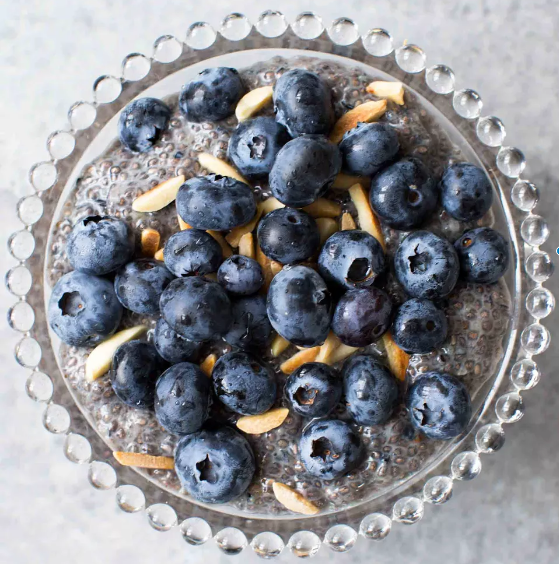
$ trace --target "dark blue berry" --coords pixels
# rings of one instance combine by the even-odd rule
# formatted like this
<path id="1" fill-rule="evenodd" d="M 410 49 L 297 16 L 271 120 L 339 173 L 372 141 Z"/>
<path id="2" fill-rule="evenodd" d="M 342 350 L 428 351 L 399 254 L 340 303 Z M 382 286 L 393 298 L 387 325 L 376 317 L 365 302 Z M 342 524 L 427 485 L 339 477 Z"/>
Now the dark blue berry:
<path id="1" fill-rule="evenodd" d="M 128 149 L 135 152 L 144 152 L 149 151 L 160 138 L 163 132 L 167 129 L 171 115 L 171 111 L 169 107 L 160 100 L 153 98 L 142 98 L 133 101 L 125 107 L 120 116 L 118 124 L 118 132 L 121 143 Z"/>
<path id="2" fill-rule="evenodd" d="M 272 328 L 267 315 L 266 304 L 266 298 L 262 295 L 251 295 L 253 296 L 242 297 L 232 300 L 232 305 L 233 323 L 224 338 L 230 345 L 244 349 L 262 348 L 268 344 L 271 338 Z"/>
<path id="3" fill-rule="evenodd" d="M 317 224 L 309 214 L 301 210 L 284 207 L 273 211 L 265 216 L 259 223 L 257 234 L 258 242 L 262 251 L 266 256 L 283 264 L 288 264 L 308 259 L 318 250 L 320 243 L 320 237 Z"/>
<path id="4" fill-rule="evenodd" d="M 455 243 L 455 248 L 458 254 L 460 265 L 460 275 L 465 281 L 487 284 L 493 283 L 500 279 L 507 271 L 510 259 L 510 252 L 508 243 L 500 233 L 487 227 L 470 230 L 463 234 Z"/>
<path id="5" fill-rule="evenodd" d="M 237 70 L 232 68 L 218 67 L 206 69 L 199 73 L 198 77 L 184 86 L 181 91 L 179 98 L 179 107 L 189 121 L 194 122 L 207 122 L 222 120 L 232 115 L 238 102 L 246 91 Z"/>
<path id="6" fill-rule="evenodd" d="M 375 212 L 386 224 L 395 229 L 408 230 L 421 225 L 436 209 L 438 197 L 438 188 L 437 184 L 423 163 L 415 158 L 409 158 L 394 163 L 375 176 L 372 180 L 370 194 L 370 203 Z"/>
<path id="7" fill-rule="evenodd" d="M 196 360 L 201 344 L 195 341 L 191 341 L 181 336 L 170 327 L 163 317 L 157 321 L 154 334 L 154 344 L 160 356 L 169 362 L 173 364 L 187 361 L 192 362 Z"/>
<path id="8" fill-rule="evenodd" d="M 117 328 L 120 322 L 122 314 L 122 307 L 117 298 L 112 282 L 102 278 L 73 271 L 60 278 L 53 288 L 48 308 L 49 324 L 58 337 L 66 344 L 77 346 L 88 346 L 96 344 L 111 335 Z"/>
<path id="9" fill-rule="evenodd" d="M 216 272 L 223 259 L 222 249 L 217 241 L 205 231 L 197 229 L 187 229 L 173 234 L 166 243 L 164 249 L 164 259 L 166 267 L 174 274 L 179 277 Z"/>
<path id="10" fill-rule="evenodd" d="M 468 391 L 462 382 L 450 374 L 435 372 L 428 372 L 418 377 L 408 390 L 406 400 L 406 406 L 409 411 L 411 421 L 414 427 L 430 438 L 444 440 L 450 439 L 462 433 L 468 425 L 472 412 L 471 400 Z"/>
<path id="11" fill-rule="evenodd" d="M 329 332 L 331 316 L 331 296 L 323 279 L 311 268 L 304 266 L 286 267 L 273 278 L 268 292 L 267 303 L 268 316 L 273 327 L 281 336 L 297 346 L 311 347 L 323 344 Z"/>
<path id="12" fill-rule="evenodd" d="M 394 258 L 395 274 L 407 293 L 412 297 L 432 299 L 448 295 L 454 287 L 458 278 L 459 270 L 458 256 L 451 243 L 445 239 L 426 231 L 417 231 L 412 233 L 403 240 L 396 251 Z"/>
<path id="13" fill-rule="evenodd" d="M 218 281 L 229 293 L 239 295 L 250 295 L 255 293 L 262 287 L 264 280 L 262 269 L 258 263 L 253 259 L 240 255 L 233 255 L 224 261 L 219 268 L 217 275 Z"/>

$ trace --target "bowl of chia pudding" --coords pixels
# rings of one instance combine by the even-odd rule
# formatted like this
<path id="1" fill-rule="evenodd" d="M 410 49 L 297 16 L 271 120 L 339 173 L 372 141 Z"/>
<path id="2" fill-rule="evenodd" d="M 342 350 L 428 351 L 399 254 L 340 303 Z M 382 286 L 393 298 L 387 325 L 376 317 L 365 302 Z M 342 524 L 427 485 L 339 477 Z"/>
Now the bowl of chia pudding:
<path id="1" fill-rule="evenodd" d="M 262 557 L 278 556 L 286 544 L 298 556 L 314 555 L 323 542 L 336 552 L 350 549 L 359 536 L 382 541 L 394 522 L 412 524 L 422 518 L 426 505 L 449 500 L 454 481 L 475 479 L 481 469 L 480 454 L 498 451 L 504 441 L 503 424 L 517 421 L 523 414 L 522 391 L 535 386 L 540 375 L 532 357 L 548 348 L 549 334 L 539 321 L 553 310 L 553 296 L 541 285 L 552 273 L 549 257 L 538 248 L 549 232 L 543 218 L 532 213 L 538 190 L 521 176 L 525 159 L 519 149 L 503 146 L 505 130 L 498 117 L 481 117 L 482 101 L 473 90 L 454 91 L 454 73 L 442 64 L 425 69 L 425 53 L 413 44 L 394 49 L 389 33 L 375 28 L 361 38 L 353 21 L 340 18 L 326 32 L 318 16 L 302 13 L 290 27 L 278 12 L 265 12 L 254 28 L 241 14 L 228 15 L 219 34 L 202 22 L 189 27 L 185 43 L 169 35 L 156 40 L 152 57 L 134 54 L 124 60 L 122 77 L 103 76 L 94 83 L 94 103 L 79 102 L 69 110 L 70 127 L 48 138 L 52 160 L 35 166 L 29 177 L 37 193 L 20 201 L 19 214 L 27 228 L 11 237 L 11 251 L 22 263 L 7 274 L 8 288 L 24 299 L 10 311 L 12 327 L 25 333 L 15 353 L 19 363 L 33 369 L 27 388 L 31 398 L 46 402 L 45 428 L 66 435 L 65 453 L 72 462 L 89 464 L 89 480 L 96 489 L 116 489 L 117 503 L 126 512 L 146 511 L 150 525 L 162 531 L 178 526 L 189 544 L 201 544 L 213 537 L 224 552 L 235 555 L 249 544 Z"/>

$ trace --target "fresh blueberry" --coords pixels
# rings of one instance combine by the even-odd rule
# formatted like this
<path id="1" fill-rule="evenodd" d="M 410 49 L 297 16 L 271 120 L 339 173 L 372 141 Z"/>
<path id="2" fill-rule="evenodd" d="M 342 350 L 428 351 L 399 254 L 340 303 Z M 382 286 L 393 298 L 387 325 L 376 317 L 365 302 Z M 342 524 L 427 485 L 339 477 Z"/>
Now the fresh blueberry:
<path id="1" fill-rule="evenodd" d="M 261 177 L 269 174 L 278 152 L 290 139 L 286 129 L 272 117 L 258 117 L 240 123 L 230 138 L 228 148 L 228 157 L 242 174 L 248 177 Z"/>
<path id="2" fill-rule="evenodd" d="M 491 208 L 493 196 L 491 183 L 483 170 L 470 163 L 457 163 L 446 167 L 440 182 L 442 203 L 443 207 L 451 216 L 460 221 L 470 221 L 480 219 Z"/>
<path id="3" fill-rule="evenodd" d="M 257 236 L 258 242 L 263 253 L 268 257 L 283 264 L 293 263 L 307 259 L 317 252 L 320 244 L 320 236 L 316 222 L 310 215 L 301 210 L 284 207 L 273 211 L 265 216 L 258 225 Z"/>
<path id="4" fill-rule="evenodd" d="M 398 308 L 392 325 L 392 336 L 397 345 L 406 352 L 412 354 L 426 354 L 441 347 L 447 336 L 448 325 L 445 313 L 430 300 L 413 298 L 407 301 Z"/>
<path id="5" fill-rule="evenodd" d="M 459 273 L 459 263 L 457 254 L 450 242 L 428 231 L 416 231 L 407 236 L 400 244 L 394 256 L 394 266 L 396 276 L 408 294 L 413 297 L 432 299 L 448 295 L 455 286 Z"/>
<path id="6" fill-rule="evenodd" d="M 510 259 L 509 245 L 500 233 L 490 228 L 485 227 L 471 230 L 463 234 L 455 243 L 455 248 L 458 254 L 460 265 L 460 275 L 464 280 L 484 284 L 493 283 L 500 279 L 507 271 Z"/>
<path id="7" fill-rule="evenodd" d="M 344 394 L 348 410 L 355 422 L 361 425 L 373 426 L 385 423 L 391 416 L 397 403 L 399 394 L 396 379 L 387 368 L 372 355 L 364 354 L 357 354 L 349 358 L 344 364 L 342 372 L 343 378 Z"/>
<path id="8" fill-rule="evenodd" d="M 122 314 L 122 307 L 117 298 L 112 282 L 102 278 L 73 271 L 61 277 L 55 285 L 52 292 L 48 308 L 49 323 L 52 329 L 64 343 L 75 346 L 88 346 L 96 344 L 111 335 L 117 328 L 120 322 Z"/>
<path id="9" fill-rule="evenodd" d="M 339 146 L 343 161 L 343 169 L 349 174 L 361 176 L 371 176 L 377 173 L 382 167 L 387 165 L 397 154 L 400 148 L 397 133 L 389 124 L 374 122 L 376 123 L 360 123 L 354 128 L 346 132 Z"/>
<path id="10" fill-rule="evenodd" d="M 253 259 L 240 255 L 233 255 L 225 260 L 219 268 L 217 275 L 218 281 L 229 293 L 239 295 L 250 295 L 256 293 L 262 286 L 264 282 L 264 278 L 261 266 Z"/>
<path id="11" fill-rule="evenodd" d="M 270 189 L 275 197 L 287 206 L 302 207 L 310 204 L 325 193 L 333 183 L 334 179 L 341 169 L 341 156 L 337 145 L 320 136 L 304 136 L 291 140 L 279 151 L 269 176 Z"/>
<path id="12" fill-rule="evenodd" d="M 155 386 L 155 412 L 157 420 L 164 429 L 171 433 L 178 435 L 184 435 L 196 432 L 202 427 L 208 416 L 211 403 L 211 385 L 210 380 L 201 370 L 198 366 L 189 362 L 182 362 L 167 369 L 158 379 Z"/>
<path id="13" fill-rule="evenodd" d="M 370 204 L 378 216 L 390 227 L 401 230 L 409 230 L 422 224 L 436 209 L 438 197 L 438 188 L 437 184 L 423 163 L 415 158 L 407 158 L 399 161 L 391 165 L 375 176 L 372 180 L 370 194 Z"/>
<path id="14" fill-rule="evenodd" d="M 349 290 L 341 297 L 335 309 L 332 321 L 332 330 L 343 344 L 353 347 L 364 347 L 378 340 L 386 331 L 390 325 L 392 306 L 391 300 L 385 292 L 375 287 L 369 287 Z"/>
<path id="15" fill-rule="evenodd" d="M 362 463 L 365 457 L 365 449 L 360 437 L 347 422 L 339 420 L 322 420 L 311 423 L 303 430 L 299 444 L 299 448 L 301 460 L 308 472 L 312 475 L 325 480 L 332 480 L 350 472 Z"/>
<path id="16" fill-rule="evenodd" d="M 260 348 L 266 346 L 269 342 L 271 337 L 272 329 L 267 313 L 265 296 L 261 295 L 253 295 L 235 299 L 231 301 L 232 307 L 233 323 L 224 338 L 230 345 L 244 349 Z"/>
<path id="17" fill-rule="evenodd" d="M 171 111 L 169 107 L 160 100 L 153 98 L 142 98 L 132 102 L 125 107 L 120 116 L 118 126 L 119 137 L 122 144 L 128 149 L 134 152 L 144 152 L 149 151 L 160 138 L 163 132 L 167 129 L 171 115 Z"/>
<path id="18" fill-rule="evenodd" d="M 273 327 L 281 336 L 297 346 L 311 347 L 323 344 L 329 332 L 331 317 L 331 296 L 323 279 L 311 268 L 304 266 L 291 266 L 283 269 L 274 277 L 270 285 L 267 298 L 267 308 L 268 316 Z"/>
<path id="19" fill-rule="evenodd" d="M 119 399 L 128 405 L 138 408 L 152 408 L 154 400 L 155 385 L 158 378 L 165 369 L 165 363 L 159 356 L 155 347 L 150 344 L 136 340 L 122 344 L 114 354 L 110 376 L 112 388 Z"/>
<path id="20" fill-rule="evenodd" d="M 381 245 L 373 236 L 363 230 L 347 230 L 337 232 L 327 239 L 320 253 L 318 260 L 319 272 L 327 282 L 341 289 L 347 289 L 367 287 L 373 284 L 378 275 L 384 272 L 386 265 L 385 255 Z"/>
<path id="21" fill-rule="evenodd" d="M 286 127 L 292 137 L 296 137 L 303 134 L 320 134 L 327 135 L 334 124 L 335 118 L 332 101 L 331 90 L 327 84 L 316 74 L 304 69 L 294 69 L 284 73 L 276 82 L 273 98 L 277 121 Z"/>
<path id="22" fill-rule="evenodd" d="M 205 341 L 220 337 L 228 331 L 232 323 L 231 303 L 225 291 L 220 285 L 201 277 L 188 277 L 173 280 L 161 295 L 160 304 L 161 313 L 171 328 L 182 336 L 194 341 Z"/>
<path id="23" fill-rule="evenodd" d="M 287 378 L 284 389 L 284 393 L 292 408 L 295 412 L 305 417 L 314 418 L 326 416 L 334 409 L 341 399 L 342 389 L 341 380 L 332 367 L 319 362 L 313 362 L 304 364 L 298 368 Z"/>
<path id="24" fill-rule="evenodd" d="M 197 229 L 187 229 L 173 234 L 166 243 L 164 249 L 164 259 L 166 267 L 175 275 L 179 277 L 216 272 L 223 259 L 223 255 L 221 247 L 217 241 L 205 231 Z"/>
<path id="25" fill-rule="evenodd" d="M 119 301 L 126 308 L 138 314 L 153 315 L 159 313 L 159 301 L 162 293 L 174 278 L 162 262 L 152 259 L 139 259 L 125 265 L 116 275 L 114 283 L 115 291 Z"/>
<path id="26" fill-rule="evenodd" d="M 196 79 L 185 85 L 180 93 L 179 102 L 180 108 L 190 122 L 209 122 L 222 120 L 232 115 L 238 102 L 245 92 L 245 88 L 237 70 L 232 68 L 218 67 L 202 70 Z"/>
<path id="27" fill-rule="evenodd" d="M 256 212 L 256 206 L 252 192 L 249 186 L 233 178 L 211 174 L 207 176 L 191 178 L 181 186 L 177 195 L 176 204 L 178 213 L 183 220 L 196 229 L 224 231 L 245 224 L 253 218 Z"/>
<path id="28" fill-rule="evenodd" d="M 276 381 L 273 372 L 267 367 L 262 364 L 254 357 L 244 352 L 231 352 L 220 357 L 213 368 L 212 375 L 213 386 L 216 397 L 231 410 L 242 415 L 254 415 L 263 413 L 269 410 L 275 402 L 276 396 Z"/>
<path id="29" fill-rule="evenodd" d="M 132 231 L 124 221 L 110 216 L 89 216 L 78 221 L 75 225 L 67 240 L 66 251 L 69 260 L 76 271 L 101 276 L 117 270 L 129 261 L 134 252 L 134 235 Z"/>
<path id="30" fill-rule="evenodd" d="M 181 336 L 170 327 L 163 317 L 157 321 L 154 334 L 154 344 L 160 356 L 170 363 L 175 364 L 182 362 L 191 362 L 195 361 L 202 343 L 191 341 Z"/>
<path id="31" fill-rule="evenodd" d="M 435 372 L 428 372 L 418 377 L 408 390 L 406 399 L 406 403 L 413 426 L 429 438 L 445 440 L 450 439 L 462 433 L 468 424 L 472 413 L 471 399 L 468 391 L 462 382 L 450 374 Z"/>

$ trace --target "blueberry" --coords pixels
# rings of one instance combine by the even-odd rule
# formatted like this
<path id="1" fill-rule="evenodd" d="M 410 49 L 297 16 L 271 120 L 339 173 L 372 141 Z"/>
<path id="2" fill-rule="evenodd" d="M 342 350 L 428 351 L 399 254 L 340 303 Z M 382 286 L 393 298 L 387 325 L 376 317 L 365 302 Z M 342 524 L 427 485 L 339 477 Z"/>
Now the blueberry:
<path id="1" fill-rule="evenodd" d="M 503 236 L 498 232 L 490 228 L 485 227 L 471 230 L 463 234 L 455 243 L 455 248 L 458 254 L 460 265 L 460 275 L 464 280 L 484 284 L 493 283 L 500 279 L 507 271 L 510 259 L 509 245 Z"/>
<path id="2" fill-rule="evenodd" d="M 438 197 L 438 188 L 437 184 L 423 163 L 415 157 L 401 160 L 391 165 L 375 176 L 372 180 L 370 194 L 370 204 L 378 216 L 390 227 L 401 230 L 409 230 L 422 224 L 436 209 Z"/>
<path id="3" fill-rule="evenodd" d="M 311 268 L 304 266 L 286 267 L 273 278 L 268 292 L 267 303 L 268 316 L 273 327 L 281 336 L 297 346 L 311 347 L 323 344 L 329 332 L 331 316 L 331 296 L 323 279 Z"/>
<path id="4" fill-rule="evenodd" d="M 233 323 L 224 338 L 230 345 L 244 349 L 259 348 L 266 346 L 269 342 L 271 337 L 272 329 L 267 313 L 265 296 L 261 295 L 252 295 L 232 300 L 232 307 Z"/>
<path id="5" fill-rule="evenodd" d="M 162 317 L 157 322 L 154 334 L 154 344 L 160 356 L 169 362 L 173 364 L 187 361 L 191 362 L 195 361 L 202 343 L 191 341 L 181 336 L 171 328 Z"/>
<path id="6" fill-rule="evenodd" d="M 370 426 L 380 425 L 386 422 L 392 414 L 397 403 L 399 393 L 396 379 L 387 368 L 372 355 L 364 354 L 352 355 L 345 363 L 342 369 L 344 393 L 348 411 L 357 424 Z"/>
<path id="7" fill-rule="evenodd" d="M 295 412 L 305 417 L 313 418 L 326 416 L 334 409 L 341 399 L 342 389 L 341 380 L 332 367 L 319 362 L 313 362 L 304 364 L 298 368 L 287 378 L 284 389 L 284 393 L 292 408 Z"/>
<path id="8" fill-rule="evenodd" d="M 142 98 L 133 101 L 125 107 L 120 116 L 118 124 L 118 132 L 121 143 L 128 149 L 134 152 L 144 152 L 149 151 L 160 138 L 163 132 L 167 129 L 171 115 L 171 111 L 169 107 L 160 100 L 153 98 Z"/>
<path id="9" fill-rule="evenodd" d="M 159 301 L 162 293 L 174 278 L 162 262 L 152 259 L 139 259 L 129 263 L 117 273 L 114 283 L 115 291 L 119 301 L 124 307 L 138 314 L 153 315 L 159 313 Z"/>
<path id="10" fill-rule="evenodd" d="M 400 244 L 394 256 L 394 266 L 396 276 L 408 294 L 413 297 L 432 299 L 448 295 L 454 287 L 458 278 L 459 270 L 458 256 L 452 245 L 447 240 L 427 231 L 416 231 L 407 236 Z"/>
<path id="11" fill-rule="evenodd" d="M 182 362 L 167 369 L 158 379 L 155 386 L 155 412 L 157 420 L 164 429 L 171 433 L 178 435 L 184 435 L 196 432 L 202 427 L 208 416 L 211 403 L 211 384 L 209 379 L 198 366 L 189 362 Z"/>
<path id="12" fill-rule="evenodd" d="M 392 303 L 388 295 L 383 291 L 375 287 L 348 290 L 340 299 L 335 309 L 332 321 L 332 330 L 343 344 L 354 347 L 364 347 L 376 341 L 389 328 L 391 319 Z"/>
<path id="13" fill-rule="evenodd" d="M 360 176 L 371 176 L 379 171 L 382 167 L 387 165 L 397 154 L 400 148 L 397 133 L 389 124 L 374 122 L 376 123 L 360 123 L 354 128 L 346 132 L 339 146 L 343 161 L 343 168 L 347 173 Z"/>
<path id="14" fill-rule="evenodd" d="M 67 240 L 66 251 L 69 260 L 76 271 L 101 276 L 117 270 L 129 261 L 134 252 L 134 235 L 132 231 L 124 221 L 110 216 L 88 216 L 78 221 L 75 225 Z"/>
<path id="15" fill-rule="evenodd" d="M 232 68 L 218 67 L 202 70 L 196 79 L 187 84 L 182 88 L 179 98 L 179 107 L 189 121 L 196 122 L 219 121 L 232 115 L 238 102 L 245 92 L 245 88 L 237 70 Z"/>
<path id="16" fill-rule="evenodd" d="M 310 204 L 325 193 L 333 183 L 334 179 L 341 169 L 341 156 L 337 146 L 321 136 L 304 136 L 291 140 L 279 151 L 269 176 L 270 189 L 275 197 L 287 206 L 302 207 Z"/>
<path id="17" fill-rule="evenodd" d="M 176 276 L 180 277 L 199 274 L 205 274 L 217 271 L 223 259 L 223 255 L 221 247 L 217 241 L 205 231 L 197 229 L 187 229 L 173 234 L 166 243 L 164 249 L 164 259 L 166 267 Z"/>
<path id="18" fill-rule="evenodd" d="M 308 472 L 312 475 L 325 480 L 332 480 L 350 472 L 362 463 L 365 458 L 366 452 L 360 437 L 347 422 L 339 420 L 322 420 L 311 423 L 303 430 L 299 444 L 299 448 L 301 460 Z"/>
<path id="19" fill-rule="evenodd" d="M 378 275 L 384 272 L 386 265 L 385 255 L 381 245 L 373 236 L 363 230 L 347 230 L 334 233 L 325 243 L 320 253 L 318 260 L 319 272 L 327 282 L 341 289 L 347 289 L 367 287 L 373 284 Z"/>
<path id="20" fill-rule="evenodd" d="M 265 216 L 259 223 L 257 234 L 257 238 L 261 249 L 266 256 L 283 264 L 293 263 L 307 259 L 317 252 L 320 244 L 320 236 L 316 222 L 310 215 L 301 210 L 284 207 L 273 211 Z"/>
<path id="21" fill-rule="evenodd" d="M 276 382 L 275 377 L 271 370 L 262 364 L 254 357 L 244 352 L 231 352 L 220 357 L 217 361 L 212 372 L 212 379 L 214 391 L 217 398 L 231 410 L 242 415 L 254 415 L 263 413 L 269 410 L 275 402 L 276 396 Z"/>
<path id="22" fill-rule="evenodd" d="M 248 177 L 261 177 L 269 174 L 278 152 L 290 139 L 286 129 L 272 117 L 257 117 L 257 118 L 241 122 L 231 136 L 228 147 L 228 157 L 242 174 Z"/>
<path id="23" fill-rule="evenodd" d="M 181 484 L 194 499 L 205 503 L 225 503 L 243 494 L 251 483 L 255 470 L 255 464 L 254 455 L 248 441 L 238 432 L 228 427 L 223 427 L 216 429 L 204 429 L 198 432 L 181 438 L 175 450 L 175 468 Z"/>
<path id="24" fill-rule="evenodd" d="M 294 69 L 284 73 L 276 82 L 273 98 L 277 121 L 286 127 L 292 137 L 296 137 L 303 134 L 328 134 L 334 123 L 335 118 L 330 87 L 316 74 L 303 69 Z"/>
<path id="25" fill-rule="evenodd" d="M 109 336 L 116 330 L 120 322 L 122 314 L 122 308 L 115 294 L 112 282 L 102 278 L 73 271 L 66 274 L 60 278 L 53 288 L 48 308 L 48 317 L 51 328 L 64 343 L 75 346 L 88 346 L 95 345 Z"/>
<path id="26" fill-rule="evenodd" d="M 126 404 L 138 408 L 149 408 L 153 406 L 156 381 L 165 368 L 165 363 L 159 356 L 154 345 L 136 340 L 122 344 L 114 353 L 110 375 L 111 383 L 113 389 L 118 398 Z"/>
<path id="27" fill-rule="evenodd" d="M 411 422 L 415 428 L 429 438 L 445 440 L 450 439 L 462 433 L 468 424 L 472 413 L 471 399 L 468 391 L 462 382 L 450 374 L 435 372 L 430 372 L 420 375 L 408 390 L 406 398 L 406 406 L 409 411 Z"/>
<path id="28" fill-rule="evenodd" d="M 440 184 L 441 190 L 442 205 L 451 216 L 460 221 L 473 221 L 481 218 L 491 207 L 493 196 L 491 183 L 483 170 L 470 163 L 457 163 L 447 167 L 443 173 Z"/>
<path id="29" fill-rule="evenodd" d="M 230 327 L 232 322 L 231 303 L 226 293 L 220 285 L 201 277 L 177 278 L 167 287 L 161 296 L 160 307 L 162 315 L 171 328 L 182 336 L 194 341 L 205 341 L 217 338 L 226 333 Z"/>
<path id="30" fill-rule="evenodd" d="M 392 325 L 392 336 L 397 345 L 406 352 L 412 354 L 425 354 L 433 351 L 441 347 L 447 337 L 448 325 L 445 313 L 430 300 L 413 298 L 407 301 L 398 308 Z"/>
<path id="31" fill-rule="evenodd" d="M 196 229 L 223 231 L 248 223 L 256 214 L 256 206 L 251 189 L 245 184 L 232 178 L 212 174 L 207 176 L 191 178 L 180 187 L 176 200 L 177 210 L 183 220 Z"/>
<path id="32" fill-rule="evenodd" d="M 258 263 L 253 259 L 240 255 L 233 255 L 224 261 L 219 268 L 217 275 L 218 281 L 229 293 L 239 295 L 250 295 L 255 293 L 262 287 L 264 280 L 262 269 Z"/>

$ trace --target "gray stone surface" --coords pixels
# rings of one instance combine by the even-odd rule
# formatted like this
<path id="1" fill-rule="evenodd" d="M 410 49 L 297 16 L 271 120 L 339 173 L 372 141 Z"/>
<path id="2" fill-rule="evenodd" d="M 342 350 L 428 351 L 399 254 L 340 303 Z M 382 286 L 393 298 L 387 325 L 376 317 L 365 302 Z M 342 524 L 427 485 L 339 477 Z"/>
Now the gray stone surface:
<path id="1" fill-rule="evenodd" d="M 9 233 L 19 227 L 14 215 L 16 200 L 27 191 L 26 178 L 29 165 L 46 158 L 45 141 L 50 132 L 65 125 L 66 109 L 76 100 L 89 99 L 92 80 L 102 74 L 118 73 L 121 57 L 132 51 L 149 52 L 153 39 L 167 32 L 181 36 L 192 21 L 205 20 L 215 24 L 230 11 L 243 11 L 254 19 L 261 9 L 248 0 L 189 3 L 180 0 L 120 2 L 101 0 L 86 3 L 57 0 L 18 0 L 0 4 L 0 217 L 2 249 Z M 303 9 L 313 9 L 328 21 L 343 14 L 357 19 L 362 30 L 379 26 L 388 28 L 398 41 L 416 42 L 426 50 L 429 63 L 444 62 L 457 72 L 457 86 L 477 89 L 485 102 L 484 113 L 500 115 L 507 127 L 509 142 L 524 149 L 528 162 L 525 177 L 534 181 L 542 190 L 541 212 L 551 220 L 559 211 L 556 193 L 559 177 L 559 160 L 556 156 L 559 123 L 556 39 L 559 29 L 559 11 L 555 0 L 444 1 L 440 0 L 377 0 L 373 2 L 318 0 L 303 3 L 285 0 L 272 6 L 283 10 L 291 19 Z M 177 530 L 160 535 L 145 524 L 145 515 L 124 515 L 115 506 L 113 492 L 99 493 L 87 484 L 86 469 L 70 464 L 62 454 L 61 441 L 43 430 L 41 423 L 42 408 L 30 402 L 23 389 L 27 371 L 17 368 L 10 355 L 17 336 L 1 324 L 0 437 L 0 561 L 22 564 L 102 563 L 109 564 L 163 562 L 167 564 L 227 561 L 214 546 L 195 549 L 183 543 Z M 559 447 L 559 399 L 555 368 L 559 359 L 556 346 L 538 359 L 544 376 L 538 387 L 525 395 L 526 415 L 520 424 L 507 428 L 507 444 L 496 456 L 483 458 L 483 472 L 474 482 L 456 485 L 454 499 L 442 508 L 428 507 L 423 522 L 413 527 L 396 526 L 385 543 L 369 544 L 360 539 L 354 551 L 341 556 L 322 549 L 319 561 L 433 564 L 492 564 L 530 562 L 550 564 L 559 560 L 559 477 L 557 458 Z M 2 287 L 0 294 L 2 310 L 14 301 Z M 559 236 L 554 232 L 548 245 L 550 253 L 559 243 Z M 556 334 L 557 315 L 545 323 Z M 247 563 L 259 561 L 247 551 L 241 558 Z M 558 294 L 558 276 L 549 285 Z M 3 255 L 3 270 L 12 262 Z M 285 553 L 281 561 L 295 560 Z"/>

